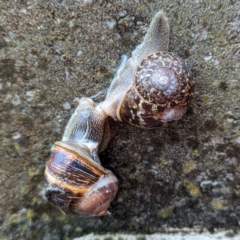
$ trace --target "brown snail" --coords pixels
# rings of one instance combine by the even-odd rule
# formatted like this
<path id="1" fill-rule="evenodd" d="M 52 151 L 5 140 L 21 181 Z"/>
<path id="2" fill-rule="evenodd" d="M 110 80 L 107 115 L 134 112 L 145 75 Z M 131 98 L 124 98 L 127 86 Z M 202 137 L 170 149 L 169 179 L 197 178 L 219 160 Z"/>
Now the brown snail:
<path id="1" fill-rule="evenodd" d="M 108 90 L 105 101 L 100 104 L 106 113 L 114 119 L 119 121 L 128 123 L 135 126 L 149 129 L 159 127 L 175 120 L 179 120 L 186 112 L 192 99 L 194 90 L 192 73 L 187 63 L 180 57 L 173 53 L 167 52 L 169 39 L 169 28 L 168 21 L 162 12 L 158 12 L 152 21 L 148 31 L 142 43 L 133 51 L 132 55 L 119 69 Z"/>
<path id="2" fill-rule="evenodd" d="M 98 158 L 98 152 L 103 150 L 110 138 L 110 134 L 108 122 L 104 113 L 90 98 L 81 98 L 78 102 L 78 106 L 75 111 L 66 127 L 62 140 L 54 145 L 49 159 L 46 165 L 45 173 L 46 195 L 49 201 L 60 207 L 65 212 L 69 211 L 74 213 L 94 215 L 98 216 L 105 215 L 110 204 L 117 192 L 118 188 L 118 180 L 112 172 L 102 167 Z"/>
<path id="3" fill-rule="evenodd" d="M 169 32 L 168 20 L 162 12 L 158 12 L 155 16 L 143 41 L 132 53 L 132 57 L 124 61 L 120 67 L 108 90 L 105 100 L 99 104 L 95 104 L 90 98 L 82 98 L 77 100 L 79 104 L 67 125 L 61 142 L 56 142 L 46 166 L 45 174 L 46 190 L 46 195 L 48 199 L 64 211 L 70 210 L 72 212 L 100 216 L 107 213 L 107 209 L 117 192 L 118 186 L 118 181 L 111 171 L 104 169 L 101 165 L 98 157 L 98 153 L 105 149 L 110 138 L 110 128 L 108 122 L 108 116 L 117 121 L 125 122 L 135 126 L 150 129 L 165 125 L 169 122 L 180 119 L 184 115 L 188 108 L 194 92 L 192 73 L 186 62 L 175 54 L 168 52 Z"/>

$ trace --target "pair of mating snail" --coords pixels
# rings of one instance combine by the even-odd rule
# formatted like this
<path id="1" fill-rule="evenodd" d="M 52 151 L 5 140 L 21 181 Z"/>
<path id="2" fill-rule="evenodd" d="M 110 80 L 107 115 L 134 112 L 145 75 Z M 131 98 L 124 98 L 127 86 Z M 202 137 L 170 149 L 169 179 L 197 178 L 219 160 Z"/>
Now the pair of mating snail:
<path id="1" fill-rule="evenodd" d="M 149 129 L 160 127 L 168 123 L 179 119 L 184 115 L 188 108 L 194 92 L 192 73 L 186 62 L 175 54 L 167 52 L 169 39 L 169 29 L 168 20 L 162 12 L 158 12 L 155 16 L 143 41 L 133 52 L 131 57 L 121 64 L 108 90 L 104 101 L 96 105 L 91 98 L 84 97 L 80 99 L 76 99 L 78 106 L 67 124 L 62 140 L 55 143 L 52 149 L 51 155 L 46 165 L 45 173 L 46 193 L 48 200 L 58 206 L 65 212 L 70 210 L 71 212 L 99 216 L 105 215 L 110 204 L 116 195 L 118 188 L 118 181 L 114 174 L 109 170 L 103 168 L 97 154 L 105 149 L 110 138 L 111 132 L 108 118 L 110 117 L 117 121 L 125 122 L 138 127 Z"/>

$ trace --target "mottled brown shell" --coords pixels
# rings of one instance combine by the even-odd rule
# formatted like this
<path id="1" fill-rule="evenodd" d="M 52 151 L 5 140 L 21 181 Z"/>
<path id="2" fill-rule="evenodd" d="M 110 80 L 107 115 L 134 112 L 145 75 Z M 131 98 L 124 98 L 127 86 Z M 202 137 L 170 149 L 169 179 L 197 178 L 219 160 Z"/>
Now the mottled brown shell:
<path id="1" fill-rule="evenodd" d="M 180 119 L 187 109 L 193 97 L 194 90 L 192 73 L 189 67 L 183 59 L 173 53 L 161 51 L 146 56 L 139 64 L 135 73 L 134 82 L 122 101 L 118 110 L 118 118 L 123 121 L 142 128 L 156 128 L 172 121 Z"/>

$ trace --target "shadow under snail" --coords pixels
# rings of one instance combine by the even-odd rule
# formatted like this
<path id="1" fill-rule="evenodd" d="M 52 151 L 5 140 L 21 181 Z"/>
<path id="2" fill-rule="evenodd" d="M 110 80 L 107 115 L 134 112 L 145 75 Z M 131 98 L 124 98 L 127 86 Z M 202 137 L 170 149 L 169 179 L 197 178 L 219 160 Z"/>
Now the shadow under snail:
<path id="1" fill-rule="evenodd" d="M 118 181 L 114 174 L 109 170 L 103 168 L 97 154 L 105 149 L 111 137 L 111 131 L 108 119 L 111 117 L 116 121 L 125 122 L 141 128 L 151 129 L 167 125 L 167 123 L 180 119 L 186 112 L 193 97 L 194 88 L 192 74 L 190 68 L 185 61 L 173 53 L 167 52 L 169 40 L 169 29 L 168 20 L 161 11 L 156 14 L 151 23 L 143 42 L 132 52 L 131 58 L 125 60 L 119 68 L 108 90 L 104 101 L 96 105 L 91 98 L 84 97 L 80 99 L 76 99 L 78 106 L 67 124 L 62 140 L 55 143 L 53 147 L 48 161 L 46 165 L 45 173 L 46 195 L 49 201 L 60 207 L 65 212 L 69 211 L 74 213 L 101 216 L 108 213 L 107 209 L 116 195 L 118 188 Z"/>

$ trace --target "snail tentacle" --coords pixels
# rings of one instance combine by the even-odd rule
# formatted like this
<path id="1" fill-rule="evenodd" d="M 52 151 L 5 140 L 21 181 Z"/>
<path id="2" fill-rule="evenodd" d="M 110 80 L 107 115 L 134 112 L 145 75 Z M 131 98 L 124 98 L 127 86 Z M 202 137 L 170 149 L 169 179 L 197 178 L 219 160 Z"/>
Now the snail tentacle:
<path id="1" fill-rule="evenodd" d="M 167 17 L 165 15 L 162 11 L 159 11 L 154 17 L 152 20 L 148 30 L 144 38 L 142 43 L 136 47 L 136 49 L 132 52 L 132 56 L 133 66 L 138 65 L 139 61 L 149 54 L 160 51 L 168 51 L 169 39 L 169 33 L 170 31 Z"/>

